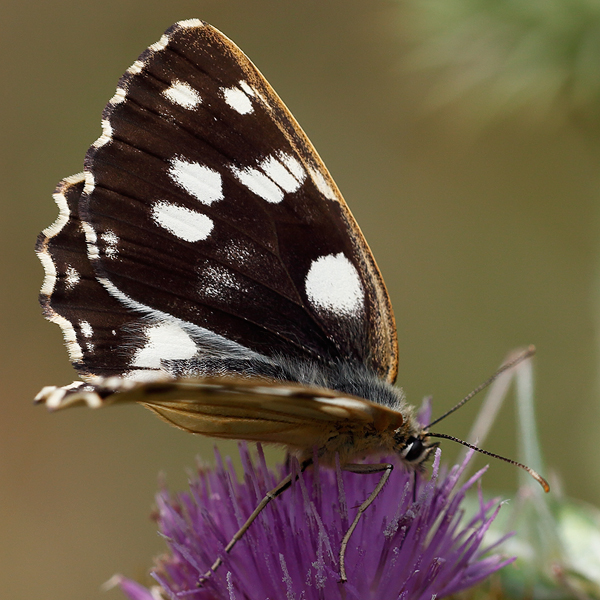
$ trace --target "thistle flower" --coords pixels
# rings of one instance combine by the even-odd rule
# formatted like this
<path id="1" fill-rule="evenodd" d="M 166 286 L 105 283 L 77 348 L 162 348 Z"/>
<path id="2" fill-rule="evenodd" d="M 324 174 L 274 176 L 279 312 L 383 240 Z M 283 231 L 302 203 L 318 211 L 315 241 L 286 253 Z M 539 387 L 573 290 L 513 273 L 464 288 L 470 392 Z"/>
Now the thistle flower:
<path id="1" fill-rule="evenodd" d="M 351 538 L 346 557 L 349 582 L 339 584 L 338 554 L 341 541 L 359 505 L 372 491 L 380 475 L 359 475 L 335 469 L 314 468 L 301 474 L 291 488 L 264 510 L 230 554 L 225 556 L 222 567 L 199 588 L 198 582 L 235 532 L 251 513 L 267 490 L 272 489 L 282 477 L 283 467 L 276 473 L 268 469 L 260 446 L 257 459 L 252 459 L 246 445 L 240 447 L 245 480 L 238 483 L 231 461 L 223 462 L 217 451 L 216 469 L 199 468 L 197 477 L 190 482 L 190 492 L 172 495 L 164 489 L 157 496 L 157 519 L 160 531 L 167 541 L 170 553 L 157 559 L 153 575 L 159 586 L 147 589 L 125 578 L 116 581 L 131 600 L 190 598 L 195 600 L 234 599 L 306 599 L 423 599 L 440 598 L 472 586 L 512 561 L 481 547 L 482 540 L 499 509 L 498 501 L 484 502 L 480 492 L 478 510 L 472 518 L 465 520 L 461 504 L 466 492 L 483 474 L 484 468 L 459 487 L 458 481 L 470 458 L 446 473 L 440 467 L 441 450 L 436 451 L 430 480 L 406 471 L 396 458 L 384 458 L 397 465 L 384 489 L 362 517 Z"/>

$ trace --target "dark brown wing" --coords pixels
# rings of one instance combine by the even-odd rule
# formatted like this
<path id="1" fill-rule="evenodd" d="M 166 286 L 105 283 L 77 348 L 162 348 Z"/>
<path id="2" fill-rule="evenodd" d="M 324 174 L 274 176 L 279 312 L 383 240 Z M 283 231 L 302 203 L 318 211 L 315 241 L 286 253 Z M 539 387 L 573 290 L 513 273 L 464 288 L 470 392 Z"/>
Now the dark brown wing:
<path id="1" fill-rule="evenodd" d="M 85 186 L 64 227 L 57 224 L 42 236 L 38 246 L 48 274 L 53 264 L 87 273 L 79 282 L 63 277 L 53 289 L 41 292 L 46 311 L 81 348 L 70 353 L 81 374 L 136 376 L 159 368 L 162 360 L 187 359 L 207 351 L 219 354 L 282 356 L 320 361 L 347 359 L 361 361 L 387 381 L 394 381 L 397 370 L 397 346 L 395 326 L 388 295 L 370 250 L 341 195 L 309 140 L 271 87 L 244 54 L 220 32 L 197 20 L 176 23 L 159 41 L 146 50 L 120 80 L 118 89 L 103 113 L 103 134 L 90 149 L 85 160 Z M 82 281 L 88 290 L 71 303 Z M 82 185 L 78 183 L 67 190 L 78 196 Z"/>

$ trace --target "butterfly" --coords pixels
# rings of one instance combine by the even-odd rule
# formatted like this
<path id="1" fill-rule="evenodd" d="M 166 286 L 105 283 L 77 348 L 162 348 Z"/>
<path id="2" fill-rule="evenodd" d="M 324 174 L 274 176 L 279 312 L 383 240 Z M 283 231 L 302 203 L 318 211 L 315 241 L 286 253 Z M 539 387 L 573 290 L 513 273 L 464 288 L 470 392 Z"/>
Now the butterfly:
<path id="1" fill-rule="evenodd" d="M 59 219 L 39 235 L 36 250 L 46 272 L 40 298 L 45 317 L 61 326 L 70 358 L 82 380 L 64 387 L 46 386 L 35 399 L 53 410 L 81 403 L 94 407 L 136 401 L 177 427 L 192 433 L 284 445 L 306 469 L 317 452 L 320 462 L 332 464 L 337 456 L 344 470 L 383 473 L 374 493 L 364 502 L 340 547 L 340 579 L 346 581 L 344 555 L 353 527 L 390 476 L 392 464 L 361 464 L 364 456 L 396 453 L 409 468 L 420 469 L 435 446 L 430 437 L 444 437 L 419 424 L 395 381 L 399 367 L 395 321 L 388 293 L 371 251 L 333 179 L 300 126 L 259 71 L 233 42 L 209 24 L 193 19 L 176 23 L 125 72 L 102 115 L 102 134 L 86 153 L 83 173 L 62 180 L 53 196 L 59 208 Z M 225 549 L 229 553 L 263 507 L 291 485 L 291 474 L 271 491 Z"/>

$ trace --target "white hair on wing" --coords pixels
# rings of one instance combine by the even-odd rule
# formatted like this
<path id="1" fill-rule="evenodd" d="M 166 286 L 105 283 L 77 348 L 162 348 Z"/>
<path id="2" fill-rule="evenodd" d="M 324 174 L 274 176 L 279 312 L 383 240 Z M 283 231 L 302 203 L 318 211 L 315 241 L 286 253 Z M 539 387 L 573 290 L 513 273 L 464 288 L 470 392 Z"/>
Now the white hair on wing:
<path id="1" fill-rule="evenodd" d="M 105 278 L 98 278 L 99 282 L 104 286 L 108 293 L 126 307 L 140 314 L 148 321 L 148 325 L 155 323 L 169 323 L 176 324 L 191 337 L 198 347 L 198 352 L 202 354 L 240 358 L 244 359 L 261 358 L 261 354 L 257 353 L 242 345 L 212 331 L 187 321 L 177 318 L 170 314 L 153 308 L 136 301 L 120 290 L 109 280 Z M 133 331 L 135 326 L 129 328 Z"/>

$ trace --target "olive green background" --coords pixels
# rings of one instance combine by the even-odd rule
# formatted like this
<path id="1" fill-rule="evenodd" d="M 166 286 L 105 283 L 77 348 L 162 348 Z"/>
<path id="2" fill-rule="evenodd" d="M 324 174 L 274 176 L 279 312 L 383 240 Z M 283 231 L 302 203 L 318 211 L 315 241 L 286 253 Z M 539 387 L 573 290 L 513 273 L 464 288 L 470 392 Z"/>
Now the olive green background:
<path id="1" fill-rule="evenodd" d="M 323 157 L 369 241 L 387 283 L 395 309 L 400 345 L 400 383 L 415 404 L 426 394 L 434 394 L 436 415 L 453 404 L 494 370 L 511 348 L 534 343 L 539 348 L 535 363 L 539 427 L 548 467 L 561 475 L 566 493 L 600 505 L 598 365 L 600 193 L 597 142 L 580 128 L 517 113 L 478 130 L 461 104 L 432 113 L 422 109 L 429 76 L 402 69 L 408 26 L 397 2 L 378 0 L 228 1 L 4 1 L 0 4 L 1 84 L 0 228 L 1 260 L 0 576 L 2 597 L 53 600 L 121 597 L 120 591 L 100 592 L 100 585 L 116 572 L 142 578 L 163 544 L 149 518 L 159 472 L 165 472 L 170 486 L 183 488 L 197 453 L 211 461 L 213 442 L 171 430 L 138 406 L 99 411 L 80 409 L 52 415 L 31 402 L 42 385 L 67 383 L 74 379 L 58 327 L 43 320 L 36 300 L 43 272 L 33 252 L 36 235 L 58 215 L 50 196 L 58 179 L 81 170 L 85 150 L 100 135 L 100 113 L 121 74 L 170 25 L 181 18 L 200 17 L 224 31 L 251 57 L 291 109 Z M 515 457 L 514 410 L 507 405 L 485 448 Z M 516 470 L 495 460 L 483 483 L 493 490 L 515 491 Z M 442 431 L 464 437 L 478 407 L 470 405 L 437 427 Z M 444 443 L 446 458 L 456 456 L 451 443 Z M 227 452 L 235 452 L 235 443 L 219 444 Z"/>

